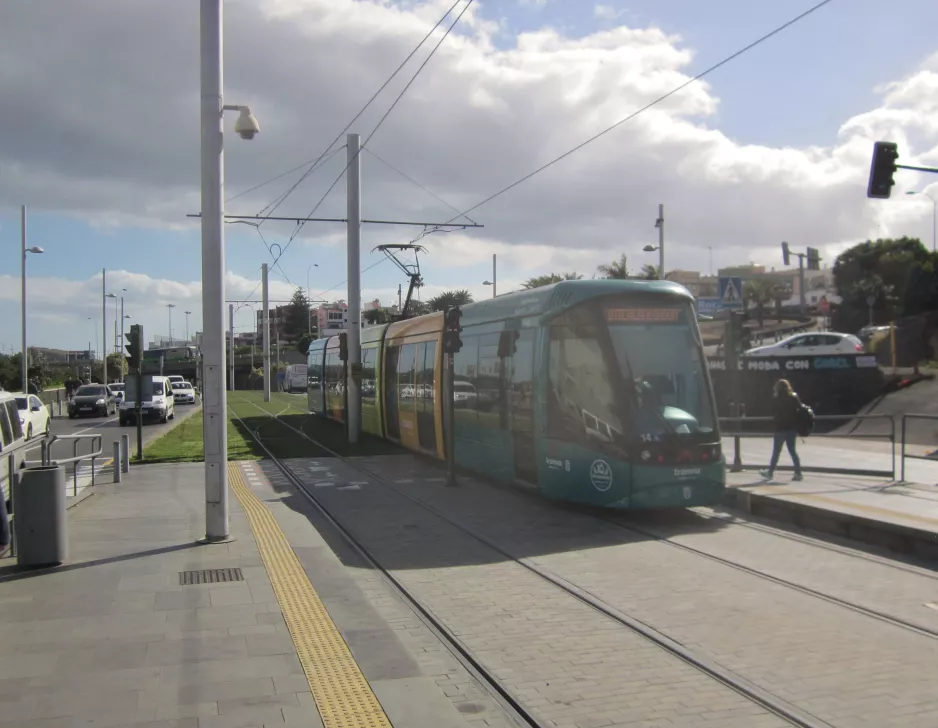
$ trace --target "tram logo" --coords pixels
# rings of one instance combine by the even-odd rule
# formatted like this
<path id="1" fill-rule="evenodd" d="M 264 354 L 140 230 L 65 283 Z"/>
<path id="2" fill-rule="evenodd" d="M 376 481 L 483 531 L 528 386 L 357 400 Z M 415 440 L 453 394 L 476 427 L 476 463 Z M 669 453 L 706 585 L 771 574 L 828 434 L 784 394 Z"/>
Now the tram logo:
<path id="1" fill-rule="evenodd" d="M 603 492 L 609 490 L 613 481 L 613 476 L 611 468 L 607 462 L 603 460 L 594 460 L 590 468 L 590 478 L 593 485 L 596 489 Z"/>

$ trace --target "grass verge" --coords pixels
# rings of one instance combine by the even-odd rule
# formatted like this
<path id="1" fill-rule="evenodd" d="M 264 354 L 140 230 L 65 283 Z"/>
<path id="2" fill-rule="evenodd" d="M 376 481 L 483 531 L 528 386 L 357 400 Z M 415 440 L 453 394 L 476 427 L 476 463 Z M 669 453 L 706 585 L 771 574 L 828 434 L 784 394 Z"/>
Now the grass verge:
<path id="1" fill-rule="evenodd" d="M 258 391 L 228 393 L 228 460 L 257 460 L 268 456 L 265 450 L 255 442 L 253 434 L 258 435 L 266 447 L 278 458 L 315 457 L 330 457 L 329 451 L 315 445 L 294 430 L 299 430 L 341 456 L 363 456 L 404 453 L 402 449 L 393 444 L 363 433 L 359 443 L 351 446 L 347 441 L 344 426 L 307 413 L 305 398 L 283 393 L 272 393 L 270 402 L 263 402 L 263 393 Z M 164 463 L 199 462 L 204 460 L 202 424 L 202 412 L 198 412 L 144 448 L 143 464 Z"/>

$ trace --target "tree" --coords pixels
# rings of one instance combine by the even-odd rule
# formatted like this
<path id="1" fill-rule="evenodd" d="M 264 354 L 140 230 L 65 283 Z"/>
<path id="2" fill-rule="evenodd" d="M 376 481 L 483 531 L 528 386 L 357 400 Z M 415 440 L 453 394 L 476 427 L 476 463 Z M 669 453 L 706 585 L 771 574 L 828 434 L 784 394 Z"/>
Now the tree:
<path id="1" fill-rule="evenodd" d="M 107 372 L 108 382 L 119 381 L 123 375 L 126 375 L 127 371 L 126 360 L 122 360 L 120 353 L 112 353 L 107 356 Z"/>
<path id="2" fill-rule="evenodd" d="M 285 338 L 291 341 L 297 341 L 303 334 L 308 333 L 310 325 L 310 306 L 302 287 L 297 287 L 285 312 L 285 322 L 284 329 Z"/>
<path id="3" fill-rule="evenodd" d="M 778 322 L 782 322 L 782 304 L 793 295 L 793 290 L 792 283 L 781 281 L 774 284 L 772 288 L 771 295 L 775 305 L 776 318 Z"/>
<path id="4" fill-rule="evenodd" d="M 391 320 L 391 312 L 386 308 L 372 308 L 363 312 L 363 317 L 367 323 L 372 325 L 383 324 L 388 324 Z"/>
<path id="5" fill-rule="evenodd" d="M 522 284 L 522 289 L 529 290 L 549 285 L 566 280 L 578 280 L 584 277 L 580 274 L 575 273 L 577 272 L 559 274 L 553 273 L 539 276 L 529 279 Z"/>
<path id="6" fill-rule="evenodd" d="M 465 305 L 473 302 L 473 297 L 469 291 L 464 289 L 458 289 L 460 290 L 446 291 L 435 297 L 430 299 L 427 303 L 431 311 L 443 311 L 448 308 Z"/>
<path id="7" fill-rule="evenodd" d="M 659 280 L 659 274 L 657 266 L 650 264 L 644 264 L 638 278 L 645 280 Z"/>
<path id="8" fill-rule="evenodd" d="M 318 334 L 314 332 L 307 332 L 302 334 L 297 342 L 296 347 L 299 352 L 304 355 L 308 354 L 309 344 L 318 338 Z"/>
<path id="9" fill-rule="evenodd" d="M 743 294 L 747 304 L 751 303 L 755 305 L 758 324 L 761 329 L 764 325 L 765 311 L 766 305 L 774 299 L 774 282 L 769 280 L 756 278 L 747 280 L 743 288 Z"/>
<path id="10" fill-rule="evenodd" d="M 627 256 L 623 253 L 620 258 L 609 263 L 599 265 L 597 269 L 601 273 L 603 278 L 608 279 L 625 279 L 629 278 L 629 272 L 627 264 Z"/>

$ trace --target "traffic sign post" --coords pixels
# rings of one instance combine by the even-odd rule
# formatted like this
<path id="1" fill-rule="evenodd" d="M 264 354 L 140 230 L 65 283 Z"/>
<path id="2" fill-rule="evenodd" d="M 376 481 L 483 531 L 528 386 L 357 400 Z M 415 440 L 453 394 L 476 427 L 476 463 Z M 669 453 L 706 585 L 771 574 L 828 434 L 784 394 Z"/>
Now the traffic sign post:
<path id="1" fill-rule="evenodd" d="M 743 282 L 741 277 L 719 277 L 718 282 L 719 297 L 722 309 L 743 309 Z"/>

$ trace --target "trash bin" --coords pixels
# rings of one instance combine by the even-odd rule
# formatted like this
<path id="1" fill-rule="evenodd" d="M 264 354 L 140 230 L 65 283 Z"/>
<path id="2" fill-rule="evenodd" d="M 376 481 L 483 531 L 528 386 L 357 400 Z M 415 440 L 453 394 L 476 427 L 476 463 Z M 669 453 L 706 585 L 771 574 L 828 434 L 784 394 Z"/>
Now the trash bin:
<path id="1" fill-rule="evenodd" d="M 22 469 L 13 489 L 14 519 L 18 564 L 26 567 L 57 565 L 67 560 L 67 538 L 65 471 L 64 466 L 41 466 Z"/>

